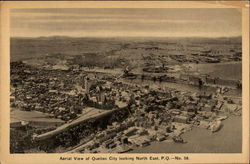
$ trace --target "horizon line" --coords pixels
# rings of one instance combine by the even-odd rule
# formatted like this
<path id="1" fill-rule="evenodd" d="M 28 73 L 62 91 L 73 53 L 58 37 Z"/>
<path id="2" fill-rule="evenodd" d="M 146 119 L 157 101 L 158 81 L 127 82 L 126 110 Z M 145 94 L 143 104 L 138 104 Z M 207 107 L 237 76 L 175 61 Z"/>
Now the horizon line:
<path id="1" fill-rule="evenodd" d="M 228 36 L 75 36 L 59 35 L 53 35 L 49 36 L 10 36 L 10 38 L 54 38 L 52 37 L 57 38 L 55 37 L 61 38 L 59 37 L 64 38 L 233 38 L 242 37 L 242 35 Z"/>

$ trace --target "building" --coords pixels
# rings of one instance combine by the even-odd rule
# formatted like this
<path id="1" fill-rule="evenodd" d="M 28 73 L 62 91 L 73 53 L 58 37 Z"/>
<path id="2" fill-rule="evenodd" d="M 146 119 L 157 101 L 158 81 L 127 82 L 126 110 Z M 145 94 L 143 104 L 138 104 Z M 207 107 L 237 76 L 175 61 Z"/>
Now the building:
<path id="1" fill-rule="evenodd" d="M 184 116 L 175 116 L 174 118 L 174 122 L 181 123 L 188 123 L 188 117 Z"/>
<path id="2" fill-rule="evenodd" d="M 138 130 L 135 128 L 131 128 L 125 131 L 124 132 L 125 135 L 128 136 L 132 136 L 134 134 L 136 134 L 134 133 Z"/>
<path id="3" fill-rule="evenodd" d="M 156 140 L 158 141 L 162 141 L 166 139 L 167 138 L 163 135 L 157 135 Z"/>
<path id="4" fill-rule="evenodd" d="M 112 139 L 108 139 L 110 140 L 105 140 L 107 141 L 103 142 L 102 146 L 106 148 L 109 148 L 109 145 L 114 144 L 114 141 Z"/>

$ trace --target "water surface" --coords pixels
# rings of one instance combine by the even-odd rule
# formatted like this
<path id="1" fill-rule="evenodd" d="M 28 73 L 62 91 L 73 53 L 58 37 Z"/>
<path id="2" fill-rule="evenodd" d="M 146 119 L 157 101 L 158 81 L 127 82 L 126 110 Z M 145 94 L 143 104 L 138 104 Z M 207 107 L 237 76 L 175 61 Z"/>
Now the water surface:
<path id="1" fill-rule="evenodd" d="M 183 134 L 183 138 L 189 143 L 183 144 L 176 143 L 170 142 L 153 142 L 150 146 L 144 147 L 139 147 L 130 152 L 133 153 L 241 153 L 242 149 L 242 117 L 238 116 L 231 116 L 227 120 L 223 121 L 223 127 L 220 131 L 216 133 L 212 133 L 211 131 L 204 129 L 199 128 L 195 128 L 190 131 Z"/>

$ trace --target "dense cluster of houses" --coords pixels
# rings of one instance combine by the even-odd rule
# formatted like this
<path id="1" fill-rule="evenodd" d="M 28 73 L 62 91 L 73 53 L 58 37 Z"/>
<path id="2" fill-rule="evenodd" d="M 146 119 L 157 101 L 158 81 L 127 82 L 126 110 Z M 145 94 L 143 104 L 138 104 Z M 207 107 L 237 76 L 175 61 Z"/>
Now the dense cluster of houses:
<path id="1" fill-rule="evenodd" d="M 202 126 L 208 128 L 211 122 L 219 118 L 221 114 L 228 112 L 228 104 L 234 104 L 233 101 L 224 97 L 219 93 L 207 94 L 209 93 L 195 93 L 180 91 L 173 89 L 166 90 L 154 89 L 144 85 L 137 85 L 120 81 L 116 79 L 104 80 L 98 77 L 90 78 L 81 72 L 60 70 L 48 70 L 36 68 L 25 64 L 20 62 L 11 63 L 11 107 L 23 110 L 34 110 L 51 114 L 51 116 L 67 121 L 74 120 L 84 111 L 84 107 L 93 107 L 105 110 L 112 110 L 119 107 L 119 102 L 126 103 L 126 110 L 113 113 L 109 116 L 95 120 L 84 122 L 50 138 L 44 141 L 40 141 L 33 144 L 40 149 L 47 152 L 55 151 L 58 146 L 62 146 L 66 148 L 79 144 L 83 140 L 92 142 L 82 150 L 100 150 L 97 148 L 108 149 L 114 149 L 120 145 L 128 145 L 145 146 L 151 141 L 155 140 L 160 141 L 169 138 L 177 137 L 192 126 Z M 238 108 L 231 111 L 238 110 Z"/>

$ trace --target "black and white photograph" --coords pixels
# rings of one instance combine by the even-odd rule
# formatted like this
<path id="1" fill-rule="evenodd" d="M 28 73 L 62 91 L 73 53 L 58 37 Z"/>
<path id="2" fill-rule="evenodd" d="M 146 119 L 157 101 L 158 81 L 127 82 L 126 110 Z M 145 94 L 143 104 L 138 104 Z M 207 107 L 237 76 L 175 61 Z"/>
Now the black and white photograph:
<path id="1" fill-rule="evenodd" d="M 76 154 L 107 153 L 147 154 L 157 153 L 242 153 L 243 133 L 242 119 L 243 115 L 242 101 L 242 8 L 88 8 L 80 8 L 12 8 L 9 13 L 10 27 L 10 123 L 9 150 L 11 154 L 78 153 Z"/>

